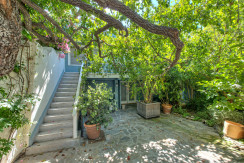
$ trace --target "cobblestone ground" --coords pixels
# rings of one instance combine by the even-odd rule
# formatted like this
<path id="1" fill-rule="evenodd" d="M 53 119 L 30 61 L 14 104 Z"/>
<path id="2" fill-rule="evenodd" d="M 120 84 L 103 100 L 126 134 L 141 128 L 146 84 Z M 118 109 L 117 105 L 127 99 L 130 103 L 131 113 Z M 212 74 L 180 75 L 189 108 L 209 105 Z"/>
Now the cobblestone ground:
<path id="1" fill-rule="evenodd" d="M 131 106 L 124 110 L 119 110 L 113 114 L 114 120 L 104 131 L 107 140 L 91 144 L 85 143 L 78 147 L 54 152 L 45 153 L 41 155 L 29 156 L 22 156 L 17 162 L 27 163 L 42 162 L 58 162 L 65 163 L 88 162 L 150 162 L 205 162 L 203 163 L 210 162 L 244 162 L 244 158 L 243 151 L 238 151 L 237 149 L 231 148 L 225 140 L 221 139 L 214 129 L 203 124 L 204 123 L 189 120 L 173 115 L 167 115 L 161 114 L 161 118 L 147 119 L 147 120 L 143 118 L 136 113 L 136 107 Z"/>

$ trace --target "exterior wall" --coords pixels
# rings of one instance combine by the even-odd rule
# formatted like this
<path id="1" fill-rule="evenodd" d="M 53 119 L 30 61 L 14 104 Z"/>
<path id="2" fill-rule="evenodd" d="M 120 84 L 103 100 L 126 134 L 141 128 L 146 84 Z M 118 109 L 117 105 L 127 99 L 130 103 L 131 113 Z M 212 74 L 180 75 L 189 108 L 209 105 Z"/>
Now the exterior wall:
<path id="1" fill-rule="evenodd" d="M 65 72 L 80 72 L 80 70 L 81 66 L 79 65 L 70 65 L 69 62 L 69 55 L 68 57 L 69 53 L 66 53 L 65 56 Z"/>
<path id="2" fill-rule="evenodd" d="M 25 91 L 28 86 L 28 93 L 35 93 L 40 100 L 41 101 L 37 101 L 34 107 L 30 108 L 31 111 L 24 114 L 32 122 L 19 129 L 14 134 L 13 138 L 15 139 L 13 148 L 8 155 L 3 157 L 2 160 L 3 163 L 13 162 L 16 158 L 19 155 L 23 152 L 26 147 L 30 145 L 32 137 L 34 137 L 33 132 L 37 130 L 38 126 L 42 120 L 43 115 L 47 109 L 51 98 L 56 86 L 62 75 L 64 71 L 65 67 L 64 59 L 59 59 L 58 54 L 54 49 L 49 47 L 42 47 L 36 43 L 28 43 L 23 51 L 22 57 L 29 60 L 29 79 L 28 83 L 25 83 L 24 87 Z M 7 129 L 2 133 L 0 133 L 0 137 L 6 138 L 9 134 L 9 129 Z M 3 81 L 0 86 L 8 86 Z M 15 75 L 15 73 L 10 74 L 13 78 Z M 16 88 L 17 91 L 20 88 Z M 20 53 L 19 58 L 20 60 Z"/>
<path id="3" fill-rule="evenodd" d="M 80 60 L 81 62 L 84 57 L 84 55 L 82 54 L 78 56 L 76 55 L 77 53 L 76 52 L 77 50 L 73 48 L 71 48 L 71 51 L 68 55 L 69 62 L 67 63 L 70 65 L 79 65 L 77 66 L 81 65 Z"/>
<path id="4" fill-rule="evenodd" d="M 33 124 L 30 129 L 31 136 L 30 139 L 29 145 L 31 145 L 36 134 L 37 133 L 39 124 L 41 124 L 46 113 L 46 112 L 50 105 L 59 83 L 65 69 L 64 59 L 59 58 L 58 55 L 54 49 L 49 47 L 38 47 L 37 50 L 39 54 L 36 56 L 35 61 L 36 64 L 35 69 L 35 74 L 33 82 L 33 89 L 34 87 L 33 93 L 37 94 L 40 100 L 41 101 L 37 101 L 35 106 L 32 111 L 31 120 Z"/>

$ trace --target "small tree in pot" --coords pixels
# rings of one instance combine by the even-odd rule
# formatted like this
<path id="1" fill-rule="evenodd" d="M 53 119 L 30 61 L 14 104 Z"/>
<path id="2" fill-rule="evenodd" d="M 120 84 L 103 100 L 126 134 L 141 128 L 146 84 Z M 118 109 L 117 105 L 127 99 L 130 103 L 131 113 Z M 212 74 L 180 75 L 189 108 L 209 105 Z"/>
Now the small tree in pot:
<path id="1" fill-rule="evenodd" d="M 183 84 L 182 83 L 183 79 L 182 75 L 175 66 L 161 79 L 161 82 L 159 92 L 159 97 L 161 101 L 162 105 L 163 112 L 166 114 L 170 114 L 172 107 L 172 105 L 170 104 L 178 105 L 180 101 L 181 97 L 181 92 L 183 88 Z"/>
<path id="2" fill-rule="evenodd" d="M 139 114 L 145 118 L 149 118 L 158 117 L 160 116 L 160 103 L 158 102 L 153 102 L 153 95 L 157 93 L 158 86 L 158 82 L 157 77 L 151 76 L 145 76 L 142 80 L 138 80 L 140 87 L 137 88 L 137 91 L 141 92 L 143 96 L 143 101 L 138 101 L 137 104 L 137 110 L 138 114 Z"/>
<path id="3" fill-rule="evenodd" d="M 169 88 L 168 90 L 169 86 L 168 88 L 169 83 L 164 82 L 161 86 L 162 86 L 161 93 L 159 95 L 160 101 L 161 99 L 163 113 L 166 114 L 170 114 L 171 112 L 172 106 L 173 105 L 169 104 L 170 99 L 169 101 Z"/>
<path id="4" fill-rule="evenodd" d="M 88 87 L 87 91 L 80 96 L 78 106 L 79 110 L 81 110 L 81 114 L 84 116 L 88 115 L 88 121 L 86 121 L 84 125 L 86 129 L 87 135 L 89 139 L 97 139 L 100 135 L 100 130 L 103 124 L 105 128 L 111 121 L 112 123 L 112 116 L 109 114 L 114 110 L 116 110 L 116 103 L 114 99 L 113 100 L 114 95 L 112 92 L 111 88 L 109 89 L 105 83 L 95 84 L 97 83 L 93 82 L 94 86 L 95 87 L 89 86 Z"/>

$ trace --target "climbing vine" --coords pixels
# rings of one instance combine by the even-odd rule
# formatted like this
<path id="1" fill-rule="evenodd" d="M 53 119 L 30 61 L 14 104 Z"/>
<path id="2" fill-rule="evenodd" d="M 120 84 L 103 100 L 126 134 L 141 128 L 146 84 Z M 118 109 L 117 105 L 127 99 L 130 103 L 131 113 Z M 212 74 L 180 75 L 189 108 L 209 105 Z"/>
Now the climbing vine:
<path id="1" fill-rule="evenodd" d="M 5 75 L 0 78 L 0 82 L 4 82 L 4 86 L 0 86 L 0 132 L 9 131 L 9 135 L 5 138 L 0 137 L 0 158 L 5 155 L 10 151 L 12 146 L 13 146 L 14 142 L 13 134 L 20 128 L 29 123 L 29 119 L 25 116 L 28 111 L 30 111 L 31 106 L 33 106 L 36 99 L 34 94 L 29 94 L 30 78 L 30 59 L 31 61 L 30 53 L 30 49 L 27 45 L 28 41 L 23 44 L 21 51 L 20 58 L 16 63 L 12 74 Z M 27 56 L 24 60 L 24 53 Z"/>

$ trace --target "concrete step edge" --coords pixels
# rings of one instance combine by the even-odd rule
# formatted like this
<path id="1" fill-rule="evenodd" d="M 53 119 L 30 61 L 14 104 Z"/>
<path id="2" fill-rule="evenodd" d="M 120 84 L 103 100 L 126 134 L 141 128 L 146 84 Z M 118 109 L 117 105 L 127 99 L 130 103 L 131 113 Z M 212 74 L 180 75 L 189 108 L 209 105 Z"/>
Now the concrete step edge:
<path id="1" fill-rule="evenodd" d="M 54 125 L 65 124 L 73 124 L 73 121 L 71 120 L 69 121 L 62 121 L 49 123 L 47 122 L 48 123 L 43 123 L 41 126 L 45 127 Z"/>
<path id="2" fill-rule="evenodd" d="M 62 114 L 60 115 L 46 115 L 45 118 L 54 118 L 65 117 L 63 118 L 68 117 L 72 117 L 72 114 Z"/>
<path id="3" fill-rule="evenodd" d="M 74 131 L 67 128 L 64 128 L 62 129 L 54 131 L 56 132 L 52 131 L 46 131 L 38 133 L 36 137 L 35 138 L 34 142 L 44 142 L 48 141 L 61 139 L 66 138 L 71 138 L 73 136 L 73 132 L 71 131 Z"/>
<path id="4" fill-rule="evenodd" d="M 64 133 L 71 133 L 69 132 L 73 133 L 73 128 L 59 128 L 61 129 L 57 129 L 48 131 L 43 131 L 38 133 L 37 136 L 44 136 L 57 134 Z"/>
<path id="5" fill-rule="evenodd" d="M 62 129 L 66 129 L 73 128 L 73 122 L 68 122 L 66 123 L 45 123 L 42 125 L 40 127 L 39 131 L 42 132 L 53 130 Z"/>
<path id="6" fill-rule="evenodd" d="M 66 138 L 64 139 L 59 139 L 57 140 L 44 142 L 40 143 L 36 143 L 26 149 L 26 151 L 25 155 L 29 155 L 40 154 L 48 152 L 52 152 L 67 148 L 71 148 L 73 147 L 80 146 L 81 143 L 85 141 L 81 138 L 76 139 L 70 138 Z"/>

